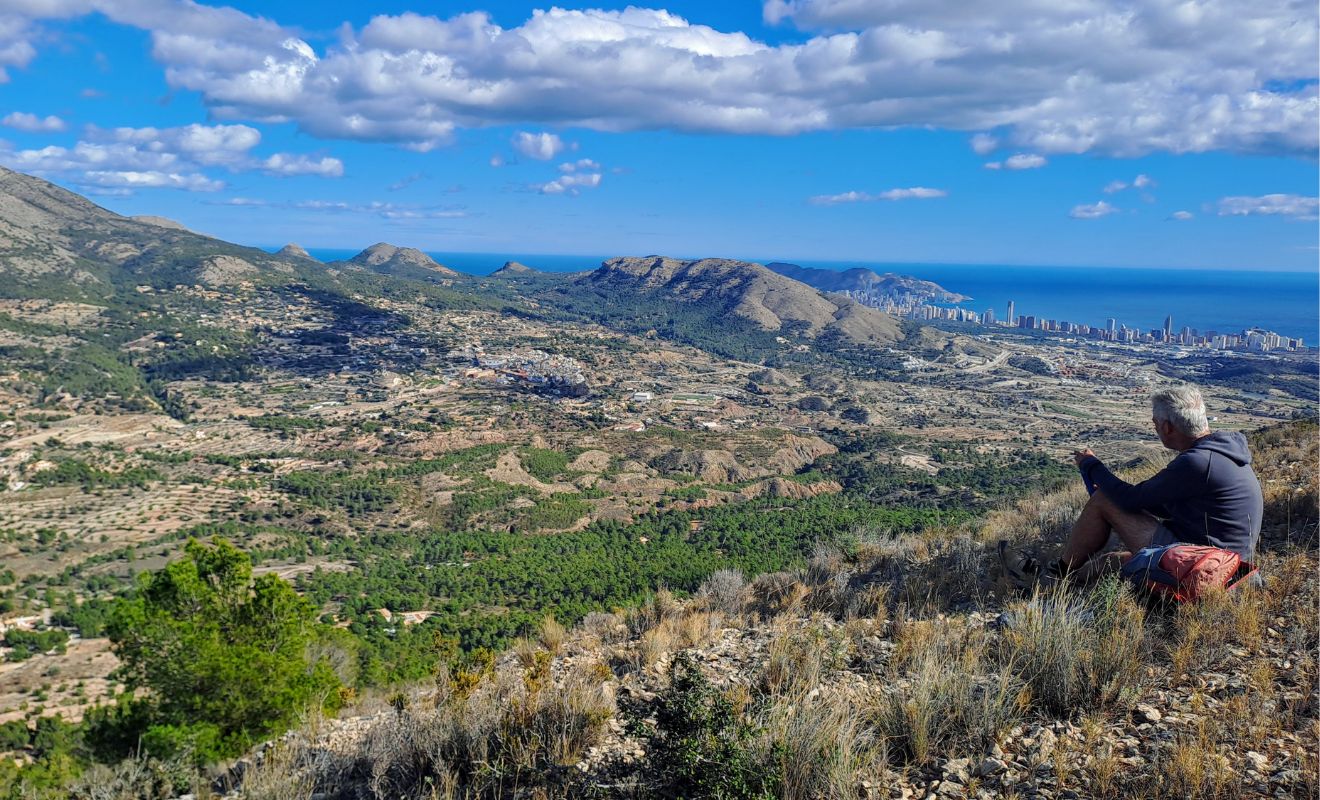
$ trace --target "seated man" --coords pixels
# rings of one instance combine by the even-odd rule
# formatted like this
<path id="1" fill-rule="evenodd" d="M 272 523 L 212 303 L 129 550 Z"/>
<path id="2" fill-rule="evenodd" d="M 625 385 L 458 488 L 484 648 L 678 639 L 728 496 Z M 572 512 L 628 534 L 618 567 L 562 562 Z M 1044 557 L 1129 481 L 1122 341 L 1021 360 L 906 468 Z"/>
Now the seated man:
<path id="1" fill-rule="evenodd" d="M 1133 486 L 1117 477 L 1087 448 L 1072 454 L 1092 495 L 1074 526 L 1059 558 L 1041 573 L 1033 559 L 1011 559 L 1002 542 L 1000 550 L 1007 574 L 1024 583 L 1037 575 L 1042 583 L 1051 583 L 1075 571 L 1077 579 L 1088 580 L 1127 560 L 1139 549 L 1176 543 L 1208 545 L 1235 552 L 1252 563 L 1264 513 L 1261 486 L 1250 465 L 1251 458 L 1245 437 L 1239 432 L 1210 432 L 1201 392 L 1189 385 L 1158 391 L 1152 397 L 1152 420 L 1163 445 L 1180 453 L 1158 474 Z M 1103 558 L 1093 558 L 1107 543 L 1112 529 L 1126 550 Z"/>

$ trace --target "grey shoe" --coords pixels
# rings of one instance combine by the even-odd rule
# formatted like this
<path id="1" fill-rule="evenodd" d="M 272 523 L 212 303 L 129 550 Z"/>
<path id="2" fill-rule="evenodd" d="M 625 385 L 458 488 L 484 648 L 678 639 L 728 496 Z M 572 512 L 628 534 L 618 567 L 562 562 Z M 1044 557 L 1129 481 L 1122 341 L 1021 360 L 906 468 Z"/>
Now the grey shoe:
<path id="1" fill-rule="evenodd" d="M 1010 548 L 1007 540 L 1000 540 L 997 545 L 998 557 L 1004 573 L 1018 589 L 1026 590 L 1037 584 L 1040 571 L 1039 562 L 1035 558 Z"/>

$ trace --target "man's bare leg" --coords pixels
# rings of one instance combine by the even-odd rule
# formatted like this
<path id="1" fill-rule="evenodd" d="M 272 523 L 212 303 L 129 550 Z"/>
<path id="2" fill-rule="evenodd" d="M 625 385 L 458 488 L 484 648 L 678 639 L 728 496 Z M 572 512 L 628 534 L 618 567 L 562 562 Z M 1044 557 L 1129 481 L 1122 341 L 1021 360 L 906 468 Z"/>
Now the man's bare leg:
<path id="1" fill-rule="evenodd" d="M 1158 526 L 1158 521 L 1146 514 L 1127 512 L 1119 508 L 1100 491 L 1096 491 L 1091 497 L 1079 516 L 1059 558 L 1070 571 L 1082 568 L 1107 543 L 1111 530 L 1116 533 L 1127 549 L 1134 552 L 1150 545 Z M 1077 577 L 1086 579 L 1102 565 L 1098 564 Z"/>

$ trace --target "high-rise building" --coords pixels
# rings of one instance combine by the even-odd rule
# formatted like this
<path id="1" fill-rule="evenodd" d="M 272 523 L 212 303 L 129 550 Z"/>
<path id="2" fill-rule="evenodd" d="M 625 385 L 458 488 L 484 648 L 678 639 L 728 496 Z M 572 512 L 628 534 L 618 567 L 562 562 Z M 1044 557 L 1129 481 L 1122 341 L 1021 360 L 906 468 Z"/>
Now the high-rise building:
<path id="1" fill-rule="evenodd" d="M 995 324 L 995 318 L 993 310 L 989 308 L 984 312 L 983 319 L 983 324 L 988 326 Z"/>
<path id="2" fill-rule="evenodd" d="M 1163 330 L 1163 338 L 1166 342 L 1170 340 L 1172 336 L 1172 329 L 1173 323 L 1171 314 L 1166 317 Z"/>
<path id="3" fill-rule="evenodd" d="M 1109 334 L 1109 338 L 1113 339 L 1117 329 L 1117 321 L 1113 318 L 1108 318 L 1106 324 L 1106 328 Z"/>
<path id="4" fill-rule="evenodd" d="M 1015 315 L 1015 305 L 1013 300 L 1009 300 L 1007 304 L 1007 314 L 1006 319 L 1009 325 L 1014 325 L 1017 319 Z"/>

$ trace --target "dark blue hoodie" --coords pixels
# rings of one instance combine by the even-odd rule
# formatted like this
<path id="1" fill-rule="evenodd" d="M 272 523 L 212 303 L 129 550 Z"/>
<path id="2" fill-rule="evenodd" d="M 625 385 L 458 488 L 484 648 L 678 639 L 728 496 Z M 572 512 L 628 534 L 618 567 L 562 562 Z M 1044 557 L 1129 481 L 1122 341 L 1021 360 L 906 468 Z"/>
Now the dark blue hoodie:
<path id="1" fill-rule="evenodd" d="M 1262 521 L 1263 501 L 1260 483 L 1250 465 L 1251 457 L 1245 436 L 1237 432 L 1215 432 L 1198 439 L 1192 447 L 1177 456 L 1158 474 L 1136 485 L 1129 484 L 1115 476 L 1096 458 L 1086 458 L 1079 467 L 1088 484 L 1093 484 L 1120 508 L 1129 512 L 1145 511 L 1167 520 L 1164 524 L 1181 542 L 1214 546 L 1233 551 L 1249 561 L 1253 561 Z"/>

